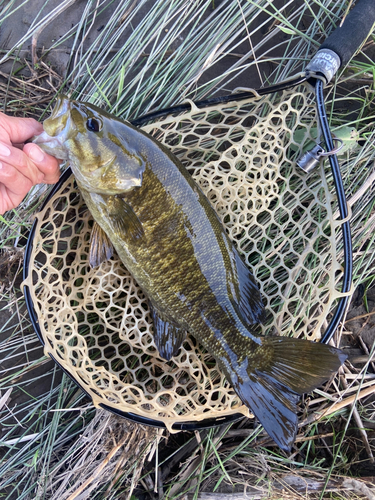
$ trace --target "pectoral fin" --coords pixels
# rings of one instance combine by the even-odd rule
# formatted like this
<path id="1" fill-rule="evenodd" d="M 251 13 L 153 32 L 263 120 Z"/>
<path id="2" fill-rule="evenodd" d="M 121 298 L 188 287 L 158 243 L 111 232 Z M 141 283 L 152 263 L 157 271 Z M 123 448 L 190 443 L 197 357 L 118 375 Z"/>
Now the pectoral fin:
<path id="1" fill-rule="evenodd" d="M 103 262 L 110 259 L 112 257 L 114 250 L 113 246 L 110 240 L 106 234 L 96 221 L 94 223 L 91 234 L 90 243 L 90 247 L 89 260 L 90 266 L 94 268 L 98 266 Z"/>
<path id="2" fill-rule="evenodd" d="M 161 313 L 151 306 L 151 310 L 154 324 L 154 341 L 161 357 L 169 361 L 172 357 L 176 355 L 186 337 L 186 331 L 180 328 L 164 317 Z"/>
<path id="3" fill-rule="evenodd" d="M 109 222 L 112 226 L 113 231 L 124 239 L 132 243 L 145 236 L 144 230 L 141 222 L 130 205 L 124 200 L 116 196 L 111 196 L 95 195 L 99 198 L 98 202 L 101 208 L 106 214 Z M 104 261 L 110 259 L 113 254 L 114 250 L 113 244 L 103 229 L 95 222 L 92 230 L 90 242 L 90 252 L 89 259 L 91 267 L 97 267 Z"/>
<path id="4" fill-rule="evenodd" d="M 131 242 L 135 242 L 144 236 L 144 230 L 141 222 L 131 206 L 124 200 L 116 196 L 110 196 L 107 201 L 107 210 L 115 232 L 122 235 Z"/>

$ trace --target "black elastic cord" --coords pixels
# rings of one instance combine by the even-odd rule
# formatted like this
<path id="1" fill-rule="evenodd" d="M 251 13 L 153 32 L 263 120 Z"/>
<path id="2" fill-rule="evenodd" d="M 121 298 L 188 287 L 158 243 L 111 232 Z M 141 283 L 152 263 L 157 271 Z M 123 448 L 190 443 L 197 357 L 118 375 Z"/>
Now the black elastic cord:
<path id="1" fill-rule="evenodd" d="M 342 225 L 342 229 L 344 248 L 344 273 L 342 291 L 344 293 L 349 292 L 351 287 L 352 273 L 353 266 L 352 261 L 352 247 L 350 227 L 349 221 L 345 221 Z M 316 80 L 315 86 L 318 115 L 328 151 L 333 150 L 334 146 L 326 115 L 323 96 L 323 84 L 320 80 Z M 338 162 L 336 155 L 329 156 L 329 157 L 338 199 L 341 220 L 348 218 L 348 212 L 345 195 Z M 350 297 L 346 296 L 341 298 L 339 302 L 333 317 L 321 341 L 325 344 L 329 342 L 343 316 Z M 190 109 L 190 103 L 184 103 L 180 105 L 150 113 L 132 121 L 132 124 L 138 126 L 161 116 L 166 116 L 169 114 L 182 112 Z M 208 99 L 203 101 L 198 101 L 193 104 L 200 108 L 221 103 L 228 103 L 242 100 L 253 96 L 254 94 L 250 92 L 246 92 Z M 307 79 L 306 75 L 297 75 L 295 78 L 266 88 L 255 90 L 259 95 L 263 95 L 277 92 L 294 87 L 302 83 Z M 28 240 L 28 246 L 25 258 L 24 280 L 28 273 L 28 266 L 30 255 L 30 251 L 34 237 L 33 231 Z M 54 193 L 61 185 L 61 179 L 53 191 L 44 202 L 43 207 L 50 199 Z M 65 172 L 64 179 L 71 174 L 70 169 Z M 28 305 L 30 315 L 33 319 L 34 313 Z"/>
<path id="2" fill-rule="evenodd" d="M 343 240 L 344 258 L 344 271 L 342 288 L 341 292 L 345 293 L 349 292 L 351 287 L 353 267 L 352 254 L 352 243 L 349 219 L 344 221 L 341 227 Z M 324 103 L 323 88 L 323 82 L 317 79 L 315 87 L 318 116 L 322 130 L 322 132 L 328 151 L 333 151 L 334 145 L 329 126 Z M 330 155 L 329 160 L 336 190 L 341 220 L 347 219 L 349 214 L 338 160 L 336 155 Z M 342 318 L 349 300 L 349 296 L 345 296 L 340 298 L 338 305 L 328 327 L 321 340 L 322 343 L 328 343 L 332 337 Z"/>
<path id="3" fill-rule="evenodd" d="M 344 254 L 344 272 L 342 289 L 342 293 L 346 293 L 350 291 L 353 271 L 351 234 L 349 220 L 342 223 L 342 230 Z M 322 130 L 323 135 L 328 151 L 333 151 L 334 145 L 326 114 L 323 93 L 323 84 L 321 80 L 314 80 L 318 115 Z M 330 155 L 329 158 L 338 200 L 340 216 L 342 220 L 348 218 L 348 211 L 344 189 L 339 164 L 336 155 Z M 345 296 L 340 299 L 334 314 L 330 322 L 328 327 L 321 340 L 322 343 L 328 343 L 335 332 L 344 314 L 347 304 L 349 300 L 349 296 Z M 139 126 L 151 120 L 174 113 L 180 113 L 190 109 L 190 103 L 183 103 L 183 104 L 150 113 L 131 121 L 133 125 Z M 238 101 L 252 97 L 254 94 L 250 92 L 240 93 L 193 102 L 199 108 Z M 260 95 L 264 95 L 274 93 L 297 86 L 307 80 L 306 75 L 297 75 L 295 78 L 272 86 L 255 90 Z"/>

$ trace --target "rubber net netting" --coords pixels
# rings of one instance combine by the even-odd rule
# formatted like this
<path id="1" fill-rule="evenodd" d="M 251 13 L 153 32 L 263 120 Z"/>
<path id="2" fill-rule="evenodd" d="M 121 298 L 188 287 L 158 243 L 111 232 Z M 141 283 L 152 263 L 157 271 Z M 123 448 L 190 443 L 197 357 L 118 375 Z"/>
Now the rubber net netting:
<path id="1" fill-rule="evenodd" d="M 261 289 L 268 315 L 266 323 L 258 327 L 258 333 L 287 335 L 318 340 L 325 329 L 327 317 L 337 299 L 342 271 L 336 249 L 340 223 L 335 220 L 335 200 L 333 182 L 329 175 L 327 183 L 323 164 L 308 176 L 294 164 L 316 131 L 316 111 L 308 90 L 302 86 L 284 93 L 203 109 L 193 107 L 189 112 L 159 120 L 143 128 L 167 146 L 178 156 L 211 201 L 231 237 L 255 275 Z M 135 414 L 165 423 L 170 430 L 174 423 L 189 422 L 236 413 L 250 414 L 217 368 L 215 360 L 189 335 L 177 356 L 168 363 L 159 356 L 153 341 L 153 325 L 144 294 L 116 256 L 92 270 L 88 263 L 90 233 L 93 221 L 71 176 L 38 215 L 27 281 L 45 345 L 45 352 L 52 355 L 92 397 L 95 405 L 103 403 L 114 409 Z"/>

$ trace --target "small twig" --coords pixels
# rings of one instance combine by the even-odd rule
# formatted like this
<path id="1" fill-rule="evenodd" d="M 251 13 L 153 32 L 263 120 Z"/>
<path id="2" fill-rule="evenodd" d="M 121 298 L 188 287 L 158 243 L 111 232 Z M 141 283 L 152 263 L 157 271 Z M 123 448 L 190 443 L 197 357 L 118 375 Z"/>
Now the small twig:
<path id="1" fill-rule="evenodd" d="M 326 441 L 324 438 L 321 440 L 323 444 L 329 455 L 333 458 L 333 456 L 332 449 L 330 448 L 326 442 Z"/>
<path id="2" fill-rule="evenodd" d="M 145 490 L 145 491 L 150 492 L 154 490 L 154 484 L 150 475 L 148 474 L 149 475 L 145 475 L 144 478 L 140 479 L 140 482 Z"/>
<path id="3" fill-rule="evenodd" d="M 131 13 L 135 8 L 138 2 L 138 0 L 135 0 L 126 11 L 122 16 L 119 22 L 119 24 L 123 24 L 124 23 L 126 19 Z"/>
<path id="4" fill-rule="evenodd" d="M 247 486 L 246 491 L 242 493 L 226 493 L 200 492 L 196 495 L 190 493 L 184 497 L 184 500 L 219 500 L 262 500 L 269 497 L 270 491 L 277 491 L 278 495 L 271 498 L 289 498 L 289 492 L 293 494 L 293 498 L 302 496 L 306 499 L 308 494 L 319 493 L 323 491 L 336 492 L 343 492 L 352 491 L 359 495 L 364 496 L 369 500 L 375 500 L 372 487 L 374 479 L 373 477 L 367 477 L 360 480 L 344 477 L 329 480 L 326 486 L 324 481 L 319 479 L 292 474 L 287 474 L 278 478 L 276 477 L 272 483 L 262 487 Z M 288 492 L 285 496 L 286 490 Z"/>
<path id="5" fill-rule="evenodd" d="M 5 406 L 8 400 L 13 389 L 11 388 L 10 387 L 0 399 L 0 410 Z M 0 394 L 1 396 L 1 392 Z"/>
<path id="6" fill-rule="evenodd" d="M 360 335 L 358 335 L 358 339 L 360 343 L 362 348 L 364 351 L 368 356 L 370 360 L 371 365 L 374 371 L 375 371 L 375 364 L 372 360 L 375 354 L 375 349 L 373 352 L 370 358 L 370 352 L 367 346 Z"/>
<path id="7" fill-rule="evenodd" d="M 94 405 L 89 405 L 85 407 L 70 408 L 52 409 L 49 410 L 49 412 L 64 412 L 81 411 L 86 411 L 92 409 L 96 408 L 95 407 Z"/>
<path id="8" fill-rule="evenodd" d="M 361 319 L 363 318 L 367 318 L 368 316 L 375 315 L 375 311 L 361 315 L 357 316 L 356 316 L 352 318 L 348 319 L 346 319 L 345 324 L 348 322 L 355 320 Z"/>
<path id="9" fill-rule="evenodd" d="M 300 435 L 302 436 L 297 436 L 295 442 L 302 442 L 314 440 L 319 439 L 323 439 L 325 438 L 334 436 L 334 433 L 327 433 L 325 434 L 317 434 L 312 436 L 308 436 Z"/>
<path id="10" fill-rule="evenodd" d="M 28 82 L 30 81 L 25 81 L 21 79 L 17 78 L 13 76 L 10 76 L 11 80 L 16 83 L 19 83 L 21 86 L 26 84 L 31 87 L 43 92 L 49 92 L 51 91 L 40 86 L 30 83 Z M 8 76 L 1 72 L 0 71 L 0 75 L 3 76 L 7 77 Z M 34 81 L 34 79 L 31 80 Z"/>
<path id="11" fill-rule="evenodd" d="M 157 477 L 157 491 L 159 499 L 160 500 L 162 500 L 164 497 L 164 491 L 163 484 L 160 473 L 160 467 L 157 467 L 158 472 Z"/>
<path id="12" fill-rule="evenodd" d="M 364 374 L 361 378 L 369 380 L 374 380 L 375 378 L 375 374 L 367 373 L 369 374 Z M 347 374 L 346 377 L 348 379 L 354 380 L 359 378 L 359 372 L 356 374 Z"/>
<path id="13" fill-rule="evenodd" d="M 128 433 L 123 438 L 111 451 L 95 471 L 73 494 L 69 496 L 67 500 L 73 500 L 77 498 L 93 481 L 97 479 L 101 472 L 117 452 L 129 439 Z"/>
<path id="14" fill-rule="evenodd" d="M 364 364 L 372 360 L 373 357 L 374 359 L 375 353 L 370 357 L 369 355 L 355 356 L 350 356 L 349 359 L 350 363 L 363 364 Z"/>
<path id="15" fill-rule="evenodd" d="M 0 441 L 0 446 L 11 446 L 15 444 L 18 444 L 23 442 L 27 442 L 32 440 L 41 435 L 39 434 L 41 433 L 35 433 L 29 435 L 18 438 L 14 438 L 7 441 Z"/>
<path id="16" fill-rule="evenodd" d="M 321 439 L 326 446 L 327 448 L 327 446 L 324 441 L 324 438 L 328 437 L 332 437 L 335 433 L 327 433 L 325 434 L 317 434 L 312 436 L 308 436 L 300 435 L 296 437 L 295 442 L 295 443 L 315 440 L 317 439 Z M 273 441 L 268 435 L 257 442 L 254 446 L 255 448 L 260 447 L 264 447 L 271 446 L 273 445 Z M 233 447 L 227 448 L 226 447 L 226 452 L 229 448 L 229 450 L 235 449 L 234 445 Z M 288 458 L 291 459 L 291 457 Z M 299 452 L 295 453 L 296 454 Z"/>
<path id="17" fill-rule="evenodd" d="M 361 435 L 362 440 L 368 455 L 371 463 L 374 463 L 374 458 L 368 439 L 367 433 L 364 426 L 361 418 L 357 409 L 355 405 L 356 403 L 354 402 L 350 405 L 354 405 L 353 412 L 353 416 L 356 422 L 359 431 Z M 347 384 L 344 376 L 340 376 L 341 380 L 344 389 L 348 389 L 348 385 Z"/>
<path id="18" fill-rule="evenodd" d="M 310 424 L 319 420 L 324 417 L 326 417 L 347 406 L 352 404 L 355 401 L 361 399 L 370 395 L 375 392 L 375 385 L 372 386 L 361 391 L 357 394 L 355 394 L 331 406 L 324 411 L 319 411 L 314 413 L 310 415 L 299 424 L 299 427 Z"/>
<path id="19" fill-rule="evenodd" d="M 342 27 L 349 12 L 353 2 L 353 0 L 350 0 L 346 10 L 344 14 L 343 15 L 342 19 L 341 19 L 339 27 L 341 28 Z"/>

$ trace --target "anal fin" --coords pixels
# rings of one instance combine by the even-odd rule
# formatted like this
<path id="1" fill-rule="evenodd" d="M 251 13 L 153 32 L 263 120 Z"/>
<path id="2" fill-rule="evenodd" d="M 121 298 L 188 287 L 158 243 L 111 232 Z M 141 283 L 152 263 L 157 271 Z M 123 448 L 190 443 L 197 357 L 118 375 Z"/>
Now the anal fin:
<path id="1" fill-rule="evenodd" d="M 172 357 L 176 355 L 186 337 L 186 331 L 176 325 L 165 317 L 161 312 L 151 305 L 151 309 L 154 325 L 154 341 L 161 357 L 169 361 Z"/>
<path id="2" fill-rule="evenodd" d="M 243 317 L 250 325 L 256 323 L 262 322 L 265 317 L 261 294 L 255 279 L 246 265 L 243 261 L 240 255 L 236 249 L 233 249 L 235 257 L 239 287 L 239 299 L 237 304 Z"/>

